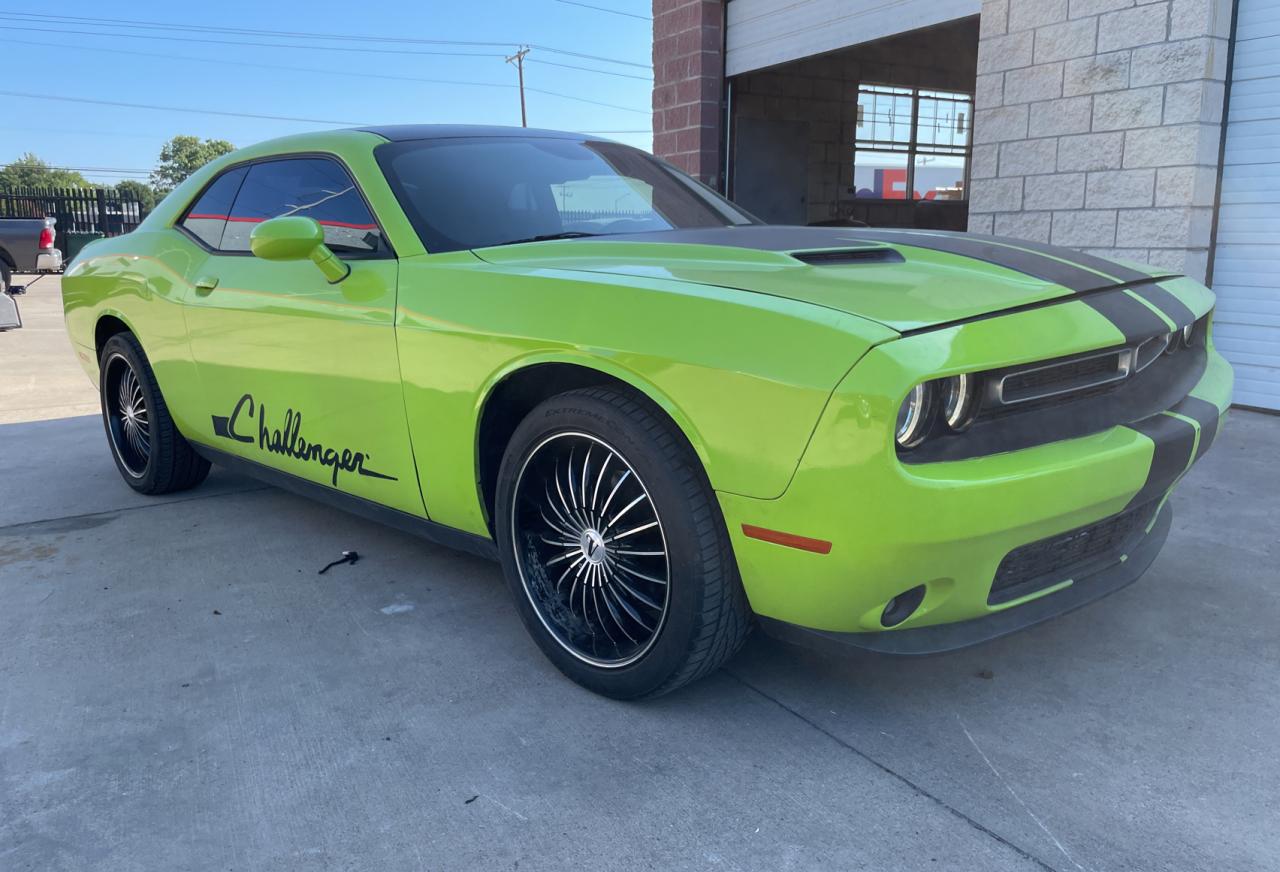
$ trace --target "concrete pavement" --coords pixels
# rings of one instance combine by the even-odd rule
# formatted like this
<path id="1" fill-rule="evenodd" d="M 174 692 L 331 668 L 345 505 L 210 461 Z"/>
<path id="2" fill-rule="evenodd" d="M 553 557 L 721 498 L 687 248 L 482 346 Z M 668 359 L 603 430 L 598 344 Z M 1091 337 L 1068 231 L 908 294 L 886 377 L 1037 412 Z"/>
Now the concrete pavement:
<path id="1" fill-rule="evenodd" d="M 1280 418 L 1237 411 L 1211 452 L 1179 488 L 1170 542 L 1145 579 L 1111 598 L 1049 624 L 960 654 L 916 660 L 814 654 L 755 635 L 726 671 L 655 702 L 625 705 L 595 697 L 560 677 L 525 635 L 495 566 L 217 470 L 200 489 L 158 500 L 136 496 L 117 478 L 96 416 L 0 425 L 0 870 L 835 869 L 894 870 L 1272 870 L 1280 868 L 1280 579 L 1275 518 L 1280 517 Z M 316 574 L 345 548 L 359 550 L 361 561 Z M 0 361 L 8 358 L 12 334 L 0 336 Z"/>
<path id="2" fill-rule="evenodd" d="M 559 677 L 524 634 L 494 566 L 216 470 L 203 488 L 159 502 L 138 497 L 116 480 L 96 417 L 0 426 L 0 868 L 19 870 L 566 868 L 1264 870 L 1280 867 L 1276 788 L 1280 780 L 1280 649 L 1274 519 L 1280 512 L 1277 418 L 1237 412 L 1217 446 L 1179 491 L 1171 541 L 1145 580 L 1101 603 L 1020 635 L 956 655 L 918 660 L 819 656 L 756 636 L 725 672 L 654 703 L 621 704 L 594 697 Z M 317 569 L 352 547 L 363 559 L 320 576 Z"/>
<path id="3" fill-rule="evenodd" d="M 0 333 L 0 424 L 91 414 L 98 411 L 98 393 L 78 363 L 66 333 L 62 308 L 60 276 L 19 274 L 12 277 L 15 285 L 28 284 L 28 293 L 15 297 L 25 325 L 20 329 Z"/>

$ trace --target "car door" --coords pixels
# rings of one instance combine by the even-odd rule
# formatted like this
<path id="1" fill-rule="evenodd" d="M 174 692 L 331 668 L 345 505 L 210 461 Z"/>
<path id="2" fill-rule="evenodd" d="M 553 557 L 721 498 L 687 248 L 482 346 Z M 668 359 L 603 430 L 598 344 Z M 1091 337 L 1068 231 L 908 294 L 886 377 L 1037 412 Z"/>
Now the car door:
<path id="1" fill-rule="evenodd" d="M 220 450 L 353 495 L 420 516 L 425 514 L 408 435 L 394 332 L 398 264 L 364 198 L 345 167 L 330 156 L 308 155 L 262 160 L 223 172 L 196 200 L 180 226 L 207 251 L 207 258 L 191 265 L 185 311 L 190 346 L 207 408 L 199 440 Z M 251 255 L 249 235 L 258 223 L 282 215 L 310 216 L 322 225 L 327 245 L 352 268 L 346 279 L 331 285 L 312 261 L 270 262 Z"/>

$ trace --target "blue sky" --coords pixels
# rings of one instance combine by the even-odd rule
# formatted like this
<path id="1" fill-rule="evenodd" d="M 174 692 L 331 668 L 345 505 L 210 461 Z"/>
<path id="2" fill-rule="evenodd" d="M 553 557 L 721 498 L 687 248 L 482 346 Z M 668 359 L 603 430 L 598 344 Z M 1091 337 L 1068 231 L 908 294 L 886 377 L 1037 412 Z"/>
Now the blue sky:
<path id="1" fill-rule="evenodd" d="M 651 146 L 650 4 L 644 0 L 580 0 L 640 17 L 610 14 L 559 0 L 474 0 L 461 2 L 390 0 L 368 3 L 225 0 L 216 3 L 180 4 L 150 0 L 110 3 L 69 0 L 46 11 L 0 0 L 0 45 L 4 46 L 6 71 L 0 90 L 193 109 L 198 112 L 162 111 L 35 99 L 0 94 L 0 164 L 31 151 L 54 166 L 150 169 L 164 141 L 178 133 L 226 139 L 239 147 L 280 135 L 345 125 L 220 116 L 204 113 L 222 111 L 364 123 L 467 123 L 520 124 L 516 71 L 502 59 L 521 43 L 629 62 L 632 66 L 533 48 L 524 67 L 530 126 L 598 132 L 646 149 Z M 494 42 L 504 45 L 461 46 L 415 43 L 325 40 L 112 25 L 74 18 L 407 39 Z M 84 172 L 89 179 L 107 184 L 132 175 Z M 549 91 L 595 102 L 582 102 L 538 92 Z M 321 50 L 285 48 L 284 44 L 322 46 Z M 555 63 L 620 74 L 574 70 Z"/>

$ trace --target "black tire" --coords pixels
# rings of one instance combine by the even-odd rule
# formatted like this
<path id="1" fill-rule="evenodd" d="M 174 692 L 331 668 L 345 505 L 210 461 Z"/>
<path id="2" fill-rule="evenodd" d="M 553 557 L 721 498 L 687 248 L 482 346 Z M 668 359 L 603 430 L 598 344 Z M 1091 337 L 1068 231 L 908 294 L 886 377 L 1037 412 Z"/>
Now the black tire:
<path id="1" fill-rule="evenodd" d="M 136 491 L 150 495 L 166 494 L 191 488 L 202 482 L 209 472 L 210 463 L 196 453 L 174 424 L 149 362 L 133 333 L 121 332 L 109 338 L 100 352 L 100 396 L 104 426 L 112 456 L 122 477 Z M 122 386 L 134 399 L 129 403 L 123 402 L 121 396 Z"/>
<path id="2" fill-rule="evenodd" d="M 497 483 L 495 521 L 503 570 L 523 622 L 546 656 L 569 678 L 593 691 L 619 700 L 658 696 L 715 671 L 737 651 L 751 630 L 751 616 L 720 510 L 700 462 L 681 434 L 649 400 L 609 388 L 589 388 L 558 395 L 537 406 L 520 424 L 506 448 Z M 564 482 L 569 488 L 581 468 L 581 500 L 571 496 L 569 515 L 585 520 L 566 535 L 562 519 L 538 533 L 539 521 L 547 516 L 537 498 L 543 490 L 552 501 L 548 472 L 555 457 L 555 483 L 560 484 L 560 460 L 567 447 L 569 456 Z M 573 589 L 563 598 L 564 575 L 552 590 L 550 562 L 585 565 L 584 558 L 597 564 L 596 581 L 582 581 L 582 617 L 576 615 Z M 624 502 L 641 506 L 628 521 L 611 528 Z M 625 488 L 610 522 L 608 503 L 598 494 Z M 627 551 L 618 542 L 635 528 L 650 528 L 628 540 Z M 592 467 L 589 459 L 597 446 L 606 459 Z M 649 598 L 617 580 L 626 579 L 637 589 L 648 584 Z M 582 452 L 585 445 L 586 457 L 575 467 L 574 450 Z M 586 597 L 589 589 L 595 609 L 593 622 Z M 568 544 L 578 532 L 579 552 Z M 661 612 L 650 610 L 662 593 Z M 643 524 L 647 512 L 658 524 Z M 621 563 L 631 568 L 609 573 Z M 664 569 L 666 584 L 657 584 Z"/>
<path id="3" fill-rule="evenodd" d="M 11 286 L 12 280 L 12 274 L 9 267 L 4 261 L 0 260 L 0 293 L 8 292 Z"/>

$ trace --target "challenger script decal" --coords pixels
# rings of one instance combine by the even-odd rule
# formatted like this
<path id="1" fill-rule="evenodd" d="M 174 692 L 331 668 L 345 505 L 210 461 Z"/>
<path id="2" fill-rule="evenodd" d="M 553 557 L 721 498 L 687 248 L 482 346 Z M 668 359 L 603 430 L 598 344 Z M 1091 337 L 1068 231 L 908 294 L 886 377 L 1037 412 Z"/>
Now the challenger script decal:
<path id="1" fill-rule="evenodd" d="M 249 419 L 257 419 L 257 444 L 260 450 L 301 460 L 311 461 L 332 469 L 332 483 L 336 488 L 340 472 L 354 472 L 363 476 L 393 481 L 397 478 L 366 468 L 364 464 L 369 458 L 368 454 L 347 448 L 341 449 L 329 448 L 318 442 L 310 441 L 301 435 L 303 416 L 291 408 L 286 410 L 282 426 L 273 430 L 268 426 L 266 405 L 256 402 L 251 394 L 246 393 L 238 401 L 229 417 L 211 416 L 214 435 L 250 445 L 255 441 L 253 436 L 238 432 L 237 426 L 242 414 Z"/>

